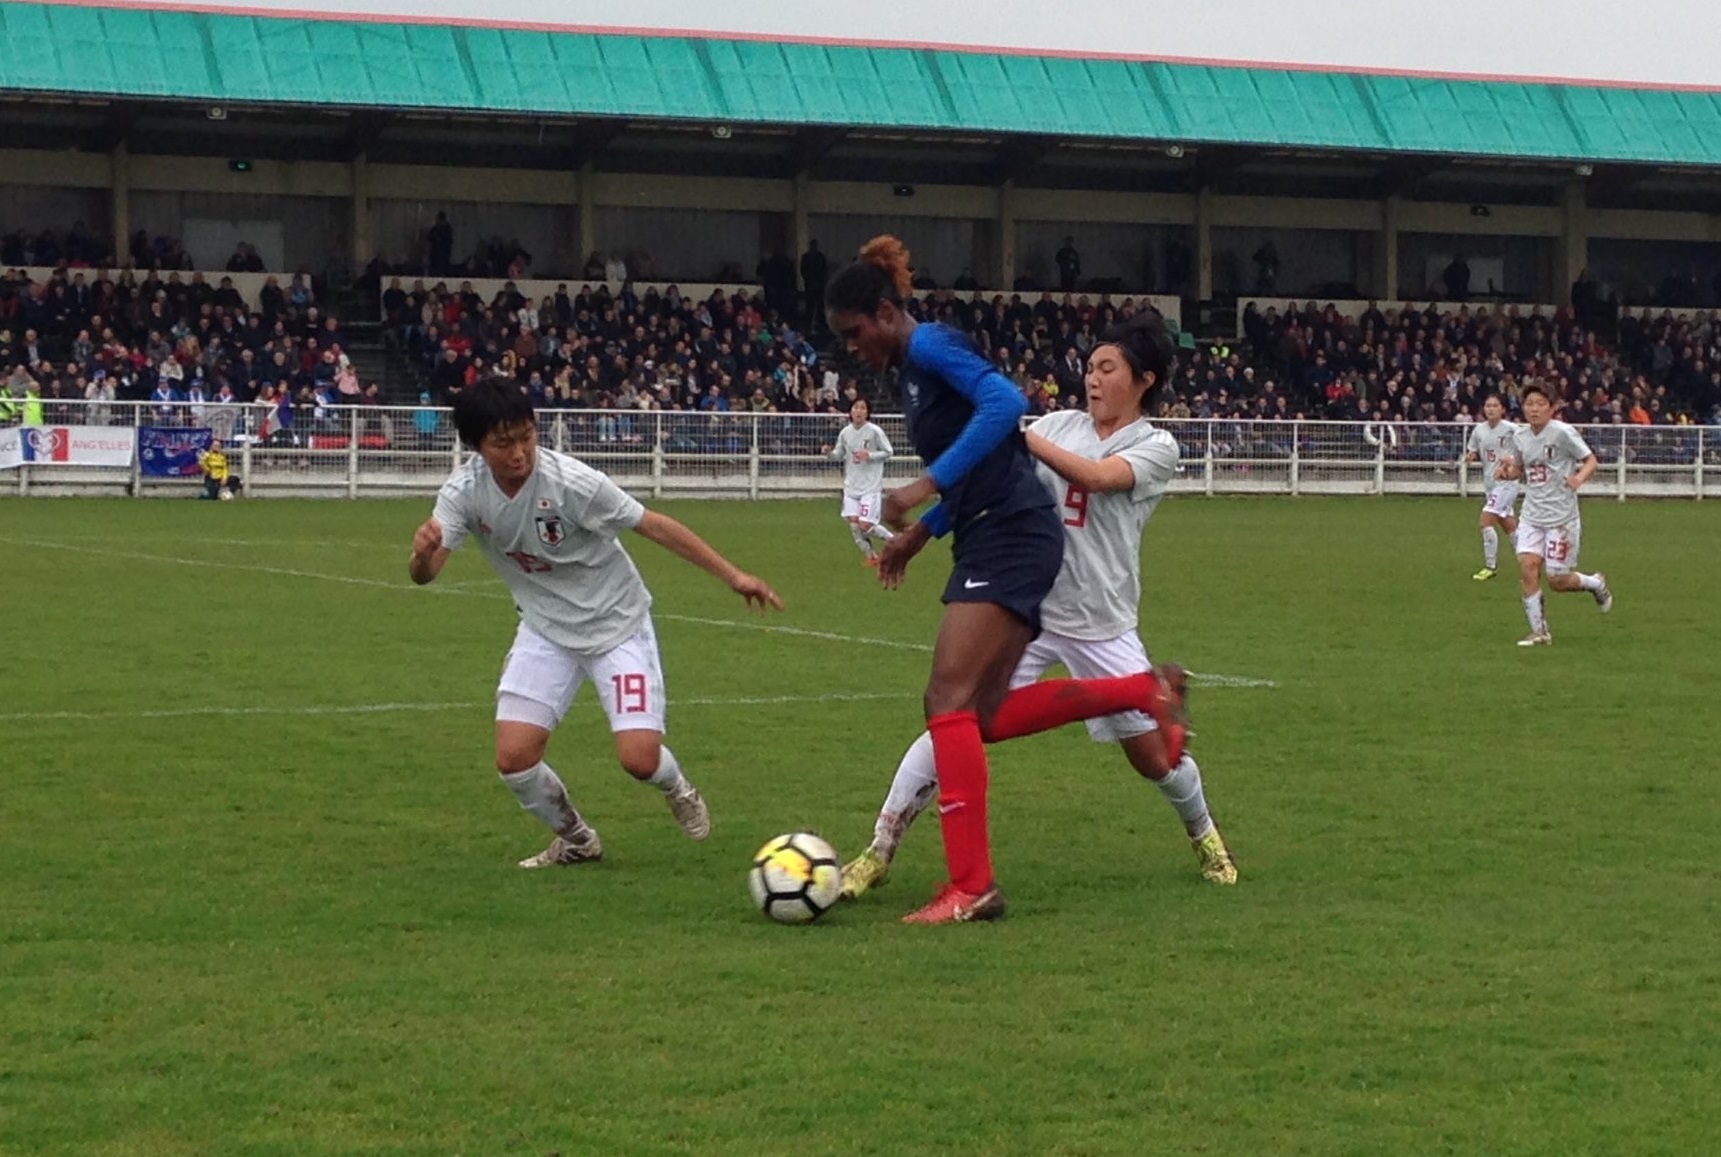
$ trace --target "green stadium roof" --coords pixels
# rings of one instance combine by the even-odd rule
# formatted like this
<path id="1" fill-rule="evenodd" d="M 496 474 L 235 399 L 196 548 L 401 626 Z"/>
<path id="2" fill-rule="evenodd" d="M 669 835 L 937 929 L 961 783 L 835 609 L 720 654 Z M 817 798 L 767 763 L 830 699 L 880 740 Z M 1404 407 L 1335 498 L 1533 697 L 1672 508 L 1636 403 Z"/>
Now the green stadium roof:
<path id="1" fill-rule="evenodd" d="M 915 49 L 291 18 L 9 2 L 0 4 L 0 89 L 43 94 L 299 105 L 367 106 L 468 112 L 859 126 L 986 134 L 1029 133 L 1072 137 L 1681 165 L 1721 165 L 1721 94 L 1599 86 L 1480 81 Z"/>

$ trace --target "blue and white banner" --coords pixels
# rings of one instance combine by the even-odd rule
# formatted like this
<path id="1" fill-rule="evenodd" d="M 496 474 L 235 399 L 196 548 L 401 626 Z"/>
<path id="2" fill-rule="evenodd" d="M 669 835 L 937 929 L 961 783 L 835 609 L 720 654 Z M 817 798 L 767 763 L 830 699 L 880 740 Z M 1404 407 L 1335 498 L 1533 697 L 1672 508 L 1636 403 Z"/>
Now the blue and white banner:
<path id="1" fill-rule="evenodd" d="M 198 477 L 201 473 L 197 455 L 210 448 L 214 436 L 210 428 L 174 428 L 144 427 L 139 429 L 138 458 L 142 475 L 172 477 Z"/>

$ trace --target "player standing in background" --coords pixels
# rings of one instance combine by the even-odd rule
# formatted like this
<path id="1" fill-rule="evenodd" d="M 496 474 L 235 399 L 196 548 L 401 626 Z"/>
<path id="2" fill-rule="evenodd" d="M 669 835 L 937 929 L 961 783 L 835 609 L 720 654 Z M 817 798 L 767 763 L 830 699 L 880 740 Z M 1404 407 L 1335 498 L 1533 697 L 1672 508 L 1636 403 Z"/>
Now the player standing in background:
<path id="1" fill-rule="evenodd" d="M 1026 440 L 1043 482 L 1061 500 L 1065 547 L 1063 564 L 1051 592 L 1040 607 L 1044 630 L 1027 648 L 1010 679 L 1012 690 L 1034 684 L 1052 664 L 1061 664 L 1075 677 L 1127 676 L 1153 670 L 1137 630 L 1140 607 L 1142 534 L 1180 463 L 1176 439 L 1143 418 L 1143 404 L 1167 378 L 1172 358 L 1171 343 L 1160 317 L 1146 314 L 1107 329 L 1089 355 L 1086 377 L 1087 409 L 1053 412 L 1030 427 Z M 1185 825 L 1205 879 L 1218 885 L 1237 881 L 1236 864 L 1208 812 L 1199 766 L 1184 750 L 1180 724 L 1161 731 L 1150 716 L 1134 711 L 1086 720 L 1093 741 L 1119 743 L 1132 766 L 1157 787 Z M 872 844 L 843 868 L 843 896 L 852 900 L 883 881 L 903 834 L 935 794 L 936 774 L 931 737 L 923 732 L 903 757 L 877 819 Z"/>
<path id="2" fill-rule="evenodd" d="M 574 458 L 539 447 L 532 403 L 517 382 L 497 376 L 458 393 L 452 417 L 462 442 L 476 452 L 441 488 L 433 515 L 415 533 L 408 573 L 419 586 L 435 581 L 450 552 L 475 535 L 482 553 L 510 590 L 521 620 L 498 685 L 496 717 L 496 767 L 517 801 L 555 833 L 548 849 L 519 863 L 525 869 L 597 861 L 602 855 L 601 841 L 570 800 L 563 782 L 543 760 L 547 743 L 584 681 L 592 681 L 610 722 L 617 757 L 627 773 L 662 790 L 676 821 L 691 839 L 704 840 L 711 826 L 707 806 L 663 741 L 666 702 L 663 677 L 650 610 L 652 598 L 617 536 L 630 529 L 721 579 L 751 606 L 783 606 L 769 584 L 736 568 L 682 523 L 645 508 L 601 473 Z"/>
<path id="3" fill-rule="evenodd" d="M 1483 546 L 1484 567 L 1471 577 L 1477 581 L 1491 580 L 1497 573 L 1499 541 L 1498 531 L 1503 529 L 1511 542 L 1515 538 L 1518 522 L 1513 510 L 1519 491 L 1518 482 L 1499 480 L 1496 475 L 1500 462 L 1512 453 L 1513 439 L 1519 428 L 1517 424 L 1504 420 L 1505 406 L 1499 394 L 1489 394 L 1483 404 L 1483 420 L 1472 427 L 1466 446 L 1465 460 L 1480 464 L 1487 493 L 1479 521 Z"/>
<path id="4" fill-rule="evenodd" d="M 1057 577 L 1063 554 L 1062 528 L 1050 494 L 1037 477 L 1018 423 L 1028 404 L 1020 391 L 979 356 L 959 331 L 937 324 L 919 324 L 902 309 L 910 290 L 909 254 L 896 237 L 875 237 L 827 286 L 827 310 L 832 331 L 875 370 L 895 369 L 911 440 L 926 469 L 916 481 L 887 493 L 882 521 L 899 528 L 908 513 L 936 496 L 939 500 L 921 519 L 886 543 L 879 562 L 880 581 L 887 589 L 899 586 L 908 564 L 933 536 L 953 532 L 953 565 L 923 703 L 935 764 L 949 881 L 931 902 L 904 918 L 908 923 L 931 924 L 994 919 L 1004 914 L 1004 900 L 993 876 L 987 825 L 987 766 L 984 743 L 1035 733 L 1069 722 L 1129 710 L 1144 710 L 1165 725 L 1179 721 L 1177 698 L 1149 671 L 1121 678 L 1051 680 L 1010 691 L 1010 676 L 1040 628 L 1040 605 Z"/>
<path id="5" fill-rule="evenodd" d="M 877 555 L 871 542 L 872 537 L 888 542 L 893 534 L 880 523 L 884 465 L 894 451 L 883 430 L 869 421 L 870 405 L 862 398 L 850 407 L 850 422 L 839 434 L 833 447 L 826 447 L 824 452 L 845 464 L 842 516 L 850 526 L 852 535 L 868 566 L 877 566 Z"/>
<path id="6" fill-rule="evenodd" d="M 1520 646 L 1548 645 L 1552 641 L 1544 613 L 1541 577 L 1545 565 L 1550 589 L 1562 592 L 1590 591 L 1603 614 L 1611 610 L 1614 600 L 1603 573 L 1583 574 L 1576 571 L 1582 532 L 1578 492 L 1598 468 L 1596 455 L 1572 426 L 1552 418 L 1555 401 L 1547 387 L 1533 381 L 1523 389 L 1522 406 L 1528 427 L 1520 427 L 1514 438 L 1513 455 L 1499 467 L 1499 476 L 1506 480 L 1523 479 L 1526 495 L 1521 511 L 1516 547 L 1520 566 L 1521 590 L 1531 633 L 1519 641 Z"/>

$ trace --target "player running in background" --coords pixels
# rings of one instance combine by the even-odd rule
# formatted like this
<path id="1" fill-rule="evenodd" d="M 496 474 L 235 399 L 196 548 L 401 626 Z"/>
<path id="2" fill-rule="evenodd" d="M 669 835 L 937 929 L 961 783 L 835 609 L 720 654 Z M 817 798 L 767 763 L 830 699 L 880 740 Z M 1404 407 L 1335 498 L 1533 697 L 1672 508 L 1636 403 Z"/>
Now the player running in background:
<path id="1" fill-rule="evenodd" d="M 601 473 L 572 457 L 539 447 L 532 405 L 518 383 L 496 376 L 459 393 L 452 409 L 461 442 L 476 452 L 441 488 L 432 517 L 415 532 L 409 574 L 420 585 L 435 581 L 450 552 L 475 535 L 481 552 L 510 590 L 521 620 L 498 684 L 495 735 L 497 772 L 519 803 L 555 833 L 547 850 L 519 862 L 524 869 L 596 861 L 603 855 L 598 835 L 571 802 L 563 782 L 543 760 L 546 746 L 582 684 L 591 680 L 610 722 L 617 757 L 628 774 L 661 790 L 677 823 L 691 839 L 703 840 L 711 828 L 707 806 L 663 741 L 666 699 L 648 591 L 618 536 L 629 529 L 721 579 L 751 606 L 782 608 L 769 584 L 736 568 L 682 523 L 645 508 Z"/>
<path id="2" fill-rule="evenodd" d="M 1484 567 L 1471 577 L 1477 581 L 1491 580 L 1497 573 L 1499 530 L 1504 530 L 1510 542 L 1515 538 L 1518 522 L 1513 510 L 1519 491 L 1518 482 L 1501 480 L 1496 475 L 1500 462 L 1511 454 L 1513 439 L 1519 428 L 1517 424 L 1504 420 L 1505 406 L 1499 394 L 1489 394 L 1483 404 L 1483 421 L 1473 425 L 1466 444 L 1465 460 L 1480 465 L 1487 493 L 1479 521 L 1483 546 Z"/>
<path id="3" fill-rule="evenodd" d="M 852 535 L 868 566 L 877 566 L 877 555 L 871 541 L 874 537 L 887 542 L 893 534 L 880 522 L 884 465 L 894 451 L 883 430 L 869 421 L 870 407 L 866 400 L 860 398 L 850 407 L 850 422 L 839 434 L 833 447 L 825 447 L 824 452 L 845 465 L 842 517 L 850 526 Z"/>
<path id="4" fill-rule="evenodd" d="M 1028 450 L 1039 462 L 1039 476 L 1061 501 L 1065 544 L 1063 564 L 1052 590 L 1040 607 L 1044 630 L 1028 647 L 1011 676 L 1011 689 L 1032 685 L 1055 662 L 1077 677 L 1128 676 L 1153 669 L 1137 631 L 1140 606 L 1140 566 L 1142 533 L 1180 463 L 1176 439 L 1143 418 L 1143 405 L 1168 375 L 1173 353 L 1161 318 L 1148 314 L 1109 328 L 1090 352 L 1086 376 L 1087 411 L 1057 411 L 1037 421 L 1027 434 Z M 1216 884 L 1235 884 L 1237 868 L 1208 811 L 1199 766 L 1182 748 L 1182 727 L 1174 725 L 1162 733 L 1149 715 L 1133 711 L 1086 721 L 1093 741 L 1119 743 L 1132 766 L 1156 786 L 1181 819 L 1199 860 L 1202 877 Z M 853 899 L 883 881 L 903 834 L 935 794 L 936 776 L 931 738 L 923 732 L 903 757 L 877 819 L 871 846 L 843 868 L 843 897 Z"/>
<path id="5" fill-rule="evenodd" d="M 1501 464 L 1498 475 L 1505 480 L 1523 479 L 1526 495 L 1521 511 L 1516 547 L 1520 567 L 1521 591 L 1531 633 L 1519 641 L 1520 646 L 1548 645 L 1551 639 L 1544 612 L 1541 578 L 1545 566 L 1550 589 L 1562 592 L 1590 591 L 1603 614 L 1612 609 L 1613 596 L 1603 573 L 1583 574 L 1576 571 L 1582 532 L 1578 492 L 1598 468 L 1596 455 L 1573 427 L 1552 417 L 1556 401 L 1547 387 L 1533 381 L 1523 389 L 1522 406 L 1528 426 L 1521 426 L 1514 437 L 1512 455 Z"/>
<path id="6" fill-rule="evenodd" d="M 993 875 L 986 818 L 987 766 L 984 744 L 1124 710 L 1146 711 L 1164 726 L 1177 721 L 1177 698 L 1149 671 L 1118 678 L 1050 680 L 1010 691 L 1010 676 L 1040 629 L 1040 605 L 1057 577 L 1063 554 L 1063 529 L 1050 494 L 1039 480 L 1018 425 L 1027 400 L 952 328 L 915 322 L 901 307 L 911 288 L 908 252 L 888 234 L 871 240 L 826 288 L 831 330 L 876 370 L 894 368 L 912 443 L 927 469 L 917 480 L 887 493 L 882 520 L 897 528 L 908 513 L 936 496 L 940 499 L 921 519 L 886 543 L 878 565 L 882 585 L 899 587 L 907 564 L 935 534 L 953 533 L 953 568 L 943 595 L 944 609 L 923 701 L 939 790 L 939 812 L 950 879 L 929 904 L 904 918 L 908 923 L 933 924 L 998 918 L 1005 908 Z"/>

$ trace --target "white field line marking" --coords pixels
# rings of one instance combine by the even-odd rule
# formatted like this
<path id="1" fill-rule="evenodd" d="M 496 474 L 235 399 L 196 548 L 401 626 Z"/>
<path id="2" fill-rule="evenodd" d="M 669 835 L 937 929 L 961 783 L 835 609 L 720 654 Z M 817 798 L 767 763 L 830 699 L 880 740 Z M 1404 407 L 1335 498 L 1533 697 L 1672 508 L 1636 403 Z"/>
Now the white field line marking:
<path id="1" fill-rule="evenodd" d="M 0 542 L 32 547 L 183 566 L 231 570 L 310 579 L 398 591 L 427 590 L 434 594 L 508 600 L 508 595 L 490 590 L 473 590 L 457 584 L 431 584 L 422 589 L 405 583 L 250 564 L 183 558 L 72 545 L 60 542 L 0 537 Z M 653 611 L 654 619 L 730 629 L 740 629 L 925 653 L 933 651 L 931 645 L 776 625 L 762 621 L 730 620 Z M 1245 688 L 1277 688 L 1275 680 L 1188 671 L 1195 684 L 1208 687 Z"/>
<path id="2" fill-rule="evenodd" d="M 226 545 L 256 547 L 281 547 L 362 548 L 392 552 L 405 551 L 410 544 L 383 544 L 374 540 L 282 539 L 261 540 L 238 538 L 205 537 L 200 535 L 169 535 L 154 536 L 159 540 L 194 545 Z M 63 543 L 92 542 L 112 542 L 112 536 L 67 534 L 59 537 L 56 541 Z"/>
<path id="3" fill-rule="evenodd" d="M 0 722 L 178 719 L 182 718 L 280 716 L 315 717 L 478 709 L 493 706 L 492 701 L 467 701 L 463 702 L 405 702 L 317 706 L 211 707 L 108 712 L 58 711 L 0 713 Z M 919 693 L 858 693 L 833 692 L 816 695 L 675 698 L 668 701 L 671 707 L 714 706 L 718 707 L 793 705 L 833 702 L 863 702 L 919 699 Z"/>

